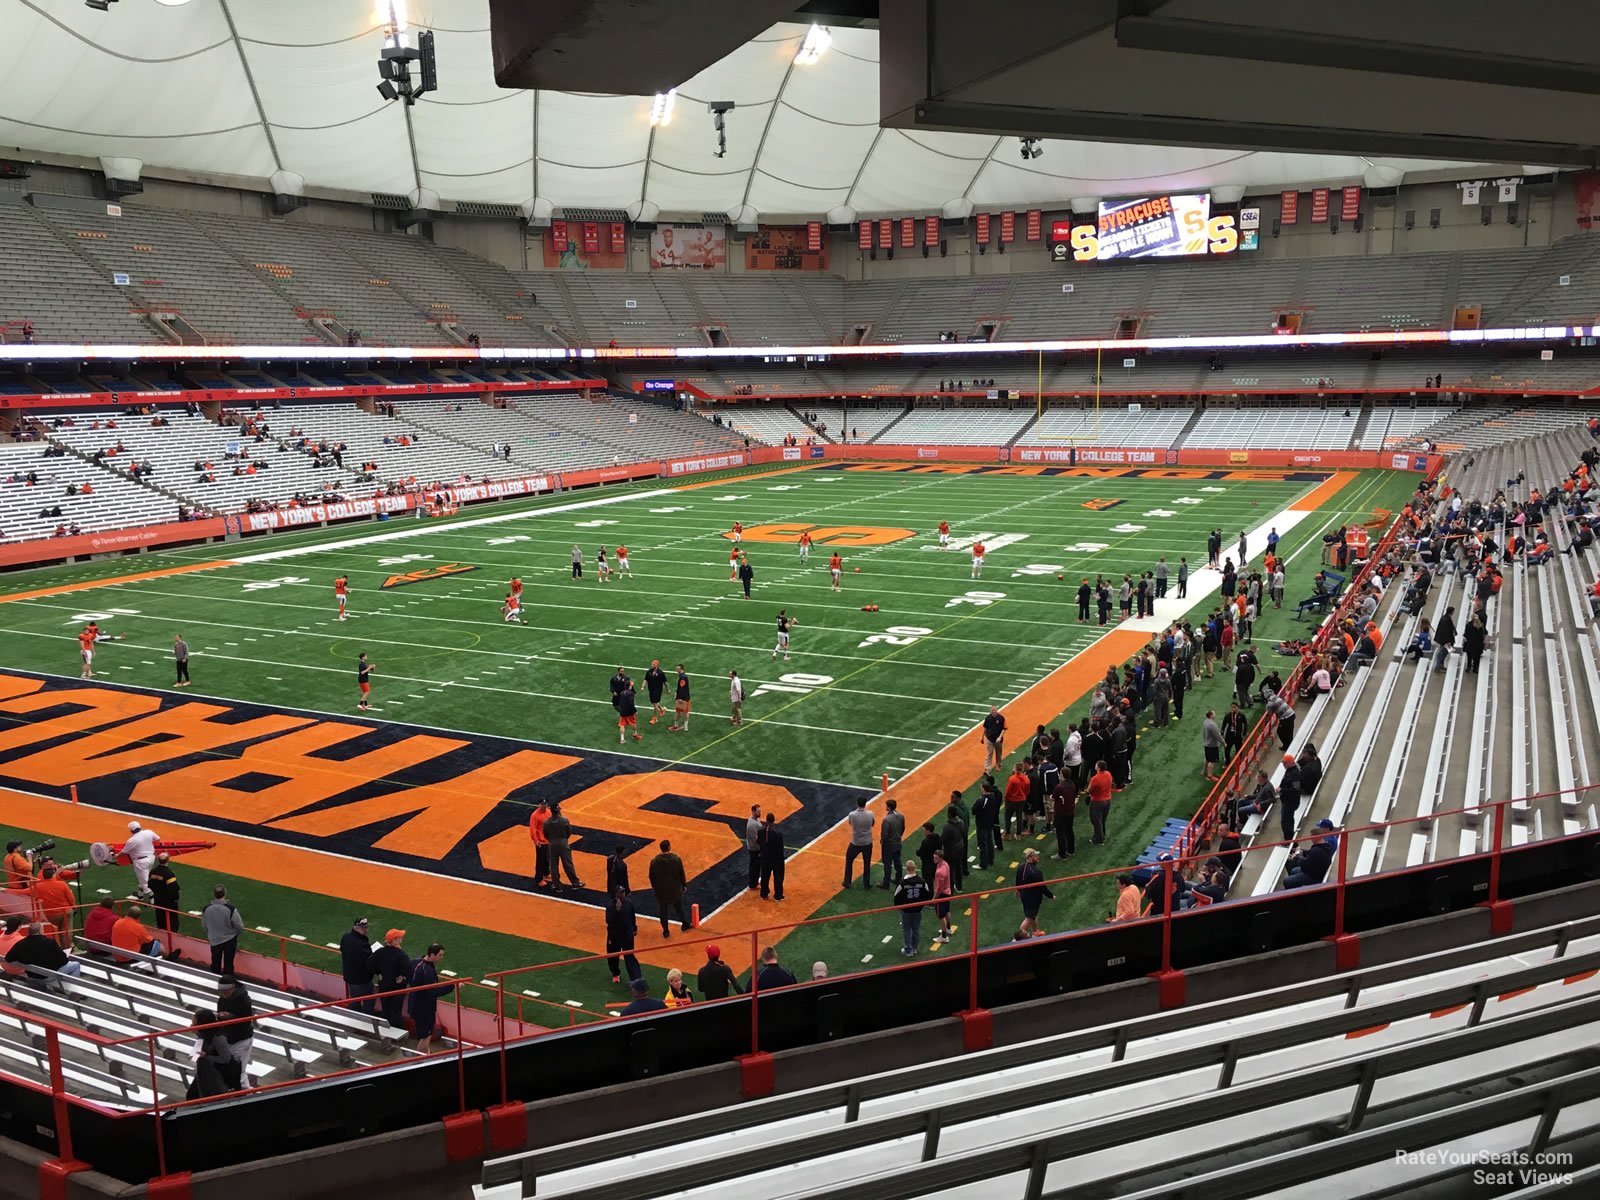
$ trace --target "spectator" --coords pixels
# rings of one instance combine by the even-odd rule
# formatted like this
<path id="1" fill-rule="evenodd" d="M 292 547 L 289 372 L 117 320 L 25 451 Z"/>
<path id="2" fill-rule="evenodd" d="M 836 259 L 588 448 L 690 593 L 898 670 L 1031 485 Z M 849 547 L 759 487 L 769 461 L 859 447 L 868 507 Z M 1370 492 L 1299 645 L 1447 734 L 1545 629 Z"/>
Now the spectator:
<path id="1" fill-rule="evenodd" d="M 1015 941 L 1042 935 L 1045 931 L 1038 928 L 1037 920 L 1044 898 L 1054 898 L 1045 883 L 1043 873 L 1039 865 L 1039 851 L 1029 846 L 1023 853 L 1023 860 L 1018 869 L 1016 885 L 1023 916 Z"/>
<path id="2" fill-rule="evenodd" d="M 1090 819 L 1092 828 L 1091 841 L 1093 845 L 1104 845 L 1106 840 L 1106 827 L 1112 793 L 1114 789 L 1114 780 L 1104 760 L 1099 760 L 1087 786 Z"/>
<path id="3" fill-rule="evenodd" d="M 863 863 L 863 888 L 870 888 L 874 817 L 867 807 L 867 797 L 858 798 L 856 807 L 847 817 L 850 830 L 850 842 L 846 852 L 843 887 L 851 887 L 855 858 L 860 857 Z"/>
<path id="4" fill-rule="evenodd" d="M 904 869 L 902 860 L 905 817 L 897 811 L 897 801 L 892 797 L 885 800 L 886 811 L 880 826 L 880 857 L 883 869 L 883 881 L 881 886 L 886 890 L 898 885 L 903 877 Z"/>
<path id="5" fill-rule="evenodd" d="M 1307 742 L 1303 747 L 1297 760 L 1300 770 L 1300 789 L 1302 796 L 1309 798 L 1313 796 L 1323 776 L 1323 766 L 1313 743 Z"/>
<path id="6" fill-rule="evenodd" d="M 1257 770 L 1256 787 L 1249 796 L 1239 802 L 1236 807 L 1235 820 L 1242 824 L 1248 816 L 1257 815 L 1263 816 L 1277 799 L 1277 792 L 1265 771 Z"/>
<path id="7" fill-rule="evenodd" d="M 668 1009 L 689 1006 L 695 998 L 685 984 L 681 969 L 673 968 L 667 972 L 667 990 L 662 999 Z"/>
<path id="8" fill-rule="evenodd" d="M 759 805 L 753 805 L 745 829 L 745 838 L 748 860 L 747 890 L 757 890 L 760 879 L 760 857 L 761 809 Z"/>
<path id="9" fill-rule="evenodd" d="M 771 885 L 774 901 L 782 901 L 785 869 L 785 845 L 783 835 L 776 823 L 776 814 L 767 812 L 759 840 L 761 871 L 759 895 L 763 900 L 767 899 Z"/>
<path id="10" fill-rule="evenodd" d="M 210 968 L 212 972 L 224 976 L 233 974 L 239 935 L 243 927 L 241 914 L 227 898 L 226 888 L 219 883 L 213 890 L 213 897 L 201 914 L 201 923 L 210 948 Z"/>
<path id="11" fill-rule="evenodd" d="M 730 995 L 743 993 L 744 989 L 730 967 L 720 959 L 720 947 L 713 944 L 705 946 L 707 962 L 700 970 L 697 976 L 697 983 L 701 996 L 708 1000 L 724 999 Z"/>
<path id="12" fill-rule="evenodd" d="M 620 887 L 613 890 L 605 915 L 607 964 L 614 984 L 620 982 L 619 961 L 626 967 L 630 980 L 638 979 L 643 974 L 634 952 L 637 933 L 637 913 L 626 892 Z"/>
<path id="13" fill-rule="evenodd" d="M 55 928 L 58 941 L 63 948 L 70 949 L 71 945 L 73 916 L 76 898 L 71 887 L 61 876 L 60 869 L 52 862 L 46 859 L 39 878 L 32 888 L 35 902 L 46 920 Z"/>
<path id="14" fill-rule="evenodd" d="M 395 993 L 381 996 L 378 1002 L 384 1019 L 390 1027 L 404 1029 L 405 989 L 409 982 L 412 964 L 402 945 L 407 932 L 398 928 L 386 931 L 383 945 L 374 950 L 369 961 L 369 970 L 376 979 L 376 993 Z"/>
<path id="15" fill-rule="evenodd" d="M 669 1006 L 664 1000 L 648 995 L 649 983 L 642 977 L 635 977 L 630 980 L 630 986 L 633 998 L 625 1007 L 620 1010 L 620 1015 L 624 1017 L 667 1010 Z"/>
<path id="16" fill-rule="evenodd" d="M 619 887 L 626 893 L 631 893 L 629 873 L 624 845 L 617 844 L 606 859 L 606 892 L 608 896 Z"/>
<path id="17" fill-rule="evenodd" d="M 225 1025 L 222 1032 L 232 1058 L 238 1066 L 240 1088 L 250 1087 L 248 1070 L 253 1044 L 254 1024 L 252 1018 L 253 1006 L 246 988 L 236 977 L 229 975 L 219 979 L 217 1013 L 220 1020 L 235 1020 L 233 1024 Z"/>
<path id="18" fill-rule="evenodd" d="M 1248 732 L 1248 719 L 1241 710 L 1239 700 L 1234 700 L 1222 721 L 1223 748 L 1222 761 L 1224 765 L 1230 763 L 1239 751 Z"/>
<path id="19" fill-rule="evenodd" d="M 1223 737 L 1217 722 L 1214 710 L 1207 710 L 1202 726 L 1202 744 L 1205 764 L 1203 773 L 1206 780 L 1214 782 L 1217 777 L 1216 768 L 1220 760 Z"/>
<path id="20" fill-rule="evenodd" d="M 1292 705 L 1275 689 L 1265 696 L 1266 712 L 1277 720 L 1277 733 L 1282 749 L 1287 751 L 1293 740 L 1296 713 Z"/>
<path id="21" fill-rule="evenodd" d="M 371 1015 L 375 1013 L 375 1005 L 367 999 L 374 991 L 370 966 L 372 946 L 368 933 L 369 919 L 363 916 L 356 919 L 350 929 L 341 937 L 340 948 L 343 978 L 347 997 L 358 1002 L 351 1006 L 361 1012 Z"/>
<path id="22" fill-rule="evenodd" d="M 760 964 L 756 977 L 756 990 L 767 991 L 775 988 L 795 985 L 797 981 L 793 975 L 779 963 L 776 948 L 769 945 L 762 949 L 760 955 Z"/>
<path id="23" fill-rule="evenodd" d="M 1337 849 L 1338 838 L 1331 820 L 1324 818 L 1317 823 L 1316 829 L 1318 837 L 1289 856 L 1285 887 L 1291 889 L 1315 885 L 1324 881 Z"/>
<path id="24" fill-rule="evenodd" d="M 1290 840 L 1294 835 L 1297 813 L 1301 798 L 1301 776 L 1298 764 L 1292 755 L 1285 754 L 1282 759 L 1284 767 L 1278 786 L 1280 828 L 1284 841 Z"/>
<path id="25" fill-rule="evenodd" d="M 919 950 L 921 921 L 923 910 L 931 897 L 931 891 L 918 872 L 917 862 L 913 860 L 905 865 L 905 869 L 894 891 L 893 904 L 900 909 L 902 940 L 902 955 L 909 958 L 915 956 Z"/>
<path id="26" fill-rule="evenodd" d="M 552 891 L 561 891 L 561 871 L 565 869 L 569 883 L 573 887 L 582 887 L 582 882 L 577 878 L 570 845 L 572 826 L 558 805 L 552 804 L 543 826 L 543 836 L 547 839 Z"/>
<path id="27" fill-rule="evenodd" d="M 1002 815 L 1002 803 L 1000 794 L 993 784 L 992 777 L 986 776 L 978 798 L 972 806 L 972 814 L 977 831 L 978 853 L 978 865 L 980 869 L 987 869 L 992 866 L 995 854 L 1003 840 L 1001 829 Z M 923 865 L 924 881 L 931 877 L 928 868 L 928 859 L 924 857 Z"/>
<path id="28" fill-rule="evenodd" d="M 170 856 L 164 852 L 158 854 L 156 864 L 149 873 L 148 885 L 153 895 L 153 905 L 156 911 L 155 920 L 157 929 L 166 935 L 167 944 L 172 945 L 172 936 L 177 932 L 180 914 L 180 898 L 181 886 L 170 864 Z"/>
<path id="29" fill-rule="evenodd" d="M 197 1009 L 191 1012 L 191 1022 L 196 1028 L 194 1047 L 195 1070 L 185 1096 L 192 1100 L 240 1091 L 241 1075 L 224 1031 L 217 1023 L 219 1018 L 215 1010 Z"/>
<path id="30" fill-rule="evenodd" d="M 1051 824 L 1055 831 L 1058 850 L 1055 856 L 1059 861 L 1075 855 L 1075 816 L 1078 794 L 1077 784 L 1068 772 L 1062 771 L 1051 793 Z"/>
<path id="31" fill-rule="evenodd" d="M 1107 918 L 1108 922 L 1119 922 L 1137 919 L 1144 915 L 1143 898 L 1142 890 L 1129 874 L 1123 874 L 1116 877 L 1118 892 L 1116 904 L 1112 915 Z"/>
<path id="32" fill-rule="evenodd" d="M 940 831 L 941 848 L 950 871 L 951 890 L 956 891 L 961 889 L 966 877 L 967 856 L 963 826 L 961 820 L 961 810 L 953 804 L 946 809 L 946 820 Z"/>
<path id="33" fill-rule="evenodd" d="M 660 844 L 660 852 L 652 859 L 649 869 L 649 880 L 656 899 L 663 937 L 671 937 L 668 915 L 675 913 L 683 930 L 694 928 L 685 909 L 684 900 L 687 883 L 686 871 L 680 857 L 671 851 L 670 841 L 664 839 Z"/>
<path id="34" fill-rule="evenodd" d="M 933 939 L 933 944 L 947 944 L 955 930 L 949 921 L 950 901 L 953 891 L 951 868 L 943 849 L 936 849 L 932 856 L 933 869 L 931 875 L 935 911 L 940 923 L 940 929 Z"/>
<path id="35" fill-rule="evenodd" d="M 110 946 L 113 927 L 118 918 L 115 911 L 114 901 L 109 897 L 99 901 L 98 906 L 90 911 L 85 919 L 84 932 L 85 939 L 97 947 Z"/>
<path id="36" fill-rule="evenodd" d="M 438 997 L 450 991 L 453 984 L 438 984 L 438 963 L 443 959 L 444 947 L 439 943 L 431 943 L 424 957 L 414 961 L 410 982 L 411 988 L 415 989 L 408 994 L 407 1005 L 419 1054 L 428 1054 L 434 1034 L 443 1032 L 439 1024 L 437 1011 Z"/>
<path id="37" fill-rule="evenodd" d="M 44 933 L 44 923 L 36 922 L 4 953 L 5 961 L 25 969 L 29 978 L 43 980 L 51 990 L 64 990 L 65 986 L 59 976 L 78 977 L 82 966 L 76 961 L 68 958 L 67 954 L 55 940 Z"/>
<path id="38" fill-rule="evenodd" d="M 152 936 L 141 920 L 142 910 L 138 905 L 131 905 L 122 917 L 116 920 L 111 930 L 111 944 L 118 953 L 113 955 L 117 962 L 125 963 L 142 956 L 161 958 L 164 952 L 162 942 Z"/>

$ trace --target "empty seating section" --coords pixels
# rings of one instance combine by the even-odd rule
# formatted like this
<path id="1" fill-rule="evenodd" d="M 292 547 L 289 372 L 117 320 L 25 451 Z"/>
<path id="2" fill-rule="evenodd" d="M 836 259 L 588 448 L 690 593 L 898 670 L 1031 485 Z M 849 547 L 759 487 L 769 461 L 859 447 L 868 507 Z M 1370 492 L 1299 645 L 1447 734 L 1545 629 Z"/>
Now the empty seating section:
<path id="1" fill-rule="evenodd" d="M 1189 408 L 1157 409 L 1132 412 L 1122 405 L 1097 408 L 1047 408 L 1040 420 L 1019 439 L 1018 445 L 1046 445 L 1071 442 L 1089 445 L 1150 448 L 1171 446 L 1193 414 Z"/>
<path id="2" fill-rule="evenodd" d="M 983 446 L 1009 444 L 1033 417 L 1032 411 L 1013 409 L 947 409 L 919 408 L 911 411 L 879 440 L 907 444 Z"/>
<path id="3" fill-rule="evenodd" d="M 843 281 L 826 279 L 817 280 L 708 273 L 689 282 L 700 294 L 700 303 L 711 321 L 726 328 L 728 341 L 735 345 L 836 345 L 844 335 Z"/>
<path id="4" fill-rule="evenodd" d="M 159 342 L 160 338 L 142 318 L 131 312 L 128 294 L 113 287 L 109 275 L 97 271 L 70 252 L 31 207 L 18 201 L 19 193 L 0 190 L 0 246 L 4 246 L 4 260 L 0 270 L 0 323 L 28 321 L 34 325 L 36 342 L 96 342 L 142 344 Z"/>
<path id="5" fill-rule="evenodd" d="M 1347 449 L 1358 419 L 1357 410 L 1307 408 L 1287 409 L 1223 409 L 1209 408 L 1185 438 L 1185 445 L 1192 448 L 1264 448 Z"/>
<path id="6" fill-rule="evenodd" d="M 1592 323 L 1600 309 L 1600 242 L 1585 233 L 1561 240 L 1537 254 L 1528 269 L 1508 291 L 1499 310 L 1492 314 L 1494 321 L 1485 323 L 1516 325 L 1577 322 Z"/>
<path id="7" fill-rule="evenodd" d="M 1433 435 L 1431 431 L 1455 412 L 1456 408 L 1439 406 L 1411 408 L 1374 408 L 1361 441 L 1360 449 L 1379 449 L 1390 446 L 1401 446 Z"/>
<path id="8" fill-rule="evenodd" d="M 816 430 L 788 408 L 775 405 L 743 405 L 721 408 L 715 410 L 734 431 L 763 443 L 773 445 L 781 443 L 785 437 L 791 435 L 801 441 L 810 438 L 822 440 Z M 798 408 L 806 409 L 804 402 L 800 402 Z"/>
<path id="9" fill-rule="evenodd" d="M 77 240 L 80 250 L 103 266 L 106 280 L 115 272 L 126 272 L 145 304 L 154 309 L 178 314 L 213 344 L 293 345 L 324 342 L 262 278 L 249 272 L 194 224 L 188 214 L 122 205 L 122 216 L 47 207 L 36 210 L 40 219 L 54 227 L 59 237 Z"/>
<path id="10" fill-rule="evenodd" d="M 489 333 L 479 332 L 485 344 L 551 346 L 563 344 L 561 337 L 548 331 L 551 326 L 564 330 L 570 340 L 576 340 L 572 318 L 562 305 L 560 293 L 552 288 L 540 289 L 537 278 L 515 275 L 499 265 L 457 249 L 424 244 L 422 248 L 446 269 L 453 271 L 489 300 L 493 312 L 500 315 L 504 324 L 503 338 L 496 341 L 493 322 L 488 323 Z"/>
<path id="11" fill-rule="evenodd" d="M 896 442 L 897 436 L 881 436 L 893 432 L 890 428 L 906 413 L 907 407 L 904 403 L 887 400 L 842 406 L 806 403 L 799 406 L 815 414 L 830 440 L 848 440 L 862 443 L 875 441 Z"/>
<path id="12" fill-rule="evenodd" d="M 1060 272 L 1016 276 L 1009 317 L 1002 330 L 1003 339 L 1020 340 L 1072 337 L 1108 337 L 1115 334 L 1119 318 L 1141 316 L 1147 291 L 1153 284 L 1154 276 L 1144 271 L 1143 264 L 1121 263 Z M 1135 265 L 1136 270 L 1117 269 Z"/>
<path id="13" fill-rule="evenodd" d="M 542 1148 L 485 1162 L 475 1200 L 513 1200 L 525 1196 L 596 1200 L 608 1195 L 734 1200 L 754 1194 L 781 1200 L 869 1195 L 889 1200 L 954 1197 L 1209 1195 L 1224 1175 L 1231 1195 L 1289 1194 L 1351 1196 L 1420 1189 L 1440 1176 L 1439 1164 L 1395 1155 L 1390 1139 L 1404 1131 L 1408 1148 L 1433 1149 L 1470 1134 L 1474 1154 L 1545 1148 L 1530 1119 L 1513 1128 L 1490 1105 L 1524 1080 L 1506 1081 L 1505 1072 L 1537 1059 L 1552 1081 L 1578 1081 L 1588 1067 L 1586 1040 L 1600 1024 L 1600 982 L 1589 976 L 1600 945 L 1587 921 L 1561 955 L 1555 929 L 1539 930 L 1515 948 L 1487 943 L 1471 959 L 1418 957 L 1400 961 L 1387 974 L 1353 974 L 1086 1028 L 895 1070 L 582 1140 L 550 1140 Z M 1570 1103 L 1561 1113 L 1562 1136 L 1588 1129 L 1595 1119 Z M 745 1153 L 754 1138 L 761 1142 L 758 1160 Z"/>
<path id="14" fill-rule="evenodd" d="M 1477 449 L 1575 426 L 1600 413 L 1600 405 L 1573 407 L 1467 408 L 1429 431 L 1428 437 L 1444 450 Z"/>
<path id="15" fill-rule="evenodd" d="M 1154 315 L 1142 332 L 1157 337 L 1201 335 L 1221 330 L 1249 334 L 1272 332 L 1278 313 L 1298 308 L 1294 295 L 1303 264 L 1298 260 L 1273 260 L 1253 261 L 1237 258 L 1195 263 L 1195 271 L 1159 271 L 1144 306 Z M 1105 269 L 1125 269 L 1130 264 L 1108 263 Z"/>
<path id="16" fill-rule="evenodd" d="M 1443 324 L 1442 295 L 1451 262 L 1448 255 L 1418 254 L 1375 257 L 1353 255 L 1318 259 L 1296 306 L 1309 314 L 1303 328 L 1313 332 L 1356 331 L 1375 329 L 1439 328 Z"/>
<path id="17" fill-rule="evenodd" d="M 408 295 L 395 281 L 356 260 L 341 248 L 342 230 L 280 220 L 266 221 L 207 214 L 193 214 L 194 226 L 225 248 L 248 271 L 271 280 L 276 289 L 294 298 L 308 315 L 334 318 L 348 329 L 358 331 L 366 344 L 439 346 L 453 344 L 426 310 L 424 301 Z"/>
<path id="18" fill-rule="evenodd" d="M 941 332 L 954 332 L 959 340 L 965 341 L 969 334 L 979 332 L 979 321 L 987 319 L 995 322 L 1008 311 L 1012 285 L 1011 276 L 994 276 L 975 279 L 919 279 L 907 288 L 896 304 L 874 327 L 870 341 L 936 343 Z"/>
<path id="19" fill-rule="evenodd" d="M 688 300 L 692 294 L 683 281 L 667 273 L 634 274 L 590 272 L 551 273 L 538 278 L 541 294 L 548 285 L 562 287 L 570 298 L 572 313 L 579 328 L 586 331 L 590 344 L 604 344 L 612 339 L 620 346 L 675 346 L 708 344 L 702 328 L 709 319 Z"/>
<path id="20" fill-rule="evenodd" d="M 83 532 L 95 532 L 175 520 L 177 501 L 72 455 L 44 457 L 45 442 L 0 444 L 0 541 L 48 538 L 60 527 L 77 524 Z M 90 495 L 67 495 L 68 485 L 81 489 L 87 483 L 94 489 Z M 60 516 L 40 515 L 59 506 Z M 37 479 L 31 486 L 25 480 L 31 471 Z"/>

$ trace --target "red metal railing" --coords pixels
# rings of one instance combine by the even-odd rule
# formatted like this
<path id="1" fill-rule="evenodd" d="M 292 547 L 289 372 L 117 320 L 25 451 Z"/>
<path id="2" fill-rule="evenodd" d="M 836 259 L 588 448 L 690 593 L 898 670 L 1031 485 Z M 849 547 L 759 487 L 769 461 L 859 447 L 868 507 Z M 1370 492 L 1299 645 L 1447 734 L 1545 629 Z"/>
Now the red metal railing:
<path id="1" fill-rule="evenodd" d="M 112 1038 L 31 1013 L 0 1006 L 0 1012 L 43 1034 L 49 1084 L 0 1071 L 0 1077 L 51 1097 L 62 1159 L 73 1155 L 71 1115 L 80 1108 L 115 1117 L 155 1116 L 217 1099 L 163 1100 L 157 1041 L 238 1023 L 233 1020 Z M 592 954 L 494 973 L 478 981 L 464 979 L 448 981 L 450 998 L 439 1002 L 454 1009 L 453 1047 L 428 1053 L 424 1059 L 456 1058 L 457 1111 L 468 1111 L 464 1057 L 469 1047 L 498 1054 L 501 1102 L 510 1101 L 507 1055 L 511 1047 L 575 1026 L 580 1019 L 601 1020 L 600 1014 L 568 1008 L 563 1022 L 547 1027 L 523 1020 L 526 1001 L 565 1008 L 518 994 L 515 1019 L 507 1011 L 506 993 L 518 983 L 540 978 L 538 973 L 603 963 L 607 954 Z M 1501 900 L 1501 865 L 1517 800 L 1505 800 L 1473 810 L 1459 809 L 1338 829 L 1339 846 L 1329 878 L 1318 886 L 1334 889 L 1333 936 L 1345 934 L 1345 892 L 1352 882 L 1349 848 L 1353 842 L 1407 827 L 1423 828 L 1453 817 L 1492 821 L 1493 845 L 1469 856 L 1447 855 L 1419 865 L 1366 875 L 1396 875 L 1433 869 L 1447 857 L 1488 860 L 1487 904 Z M 965 949 L 929 950 L 914 960 L 849 973 L 916 972 L 953 953 L 967 959 L 967 1008 L 981 1009 L 979 957 L 1000 952 L 1011 943 L 1015 910 L 1001 900 L 1019 891 L 1015 885 L 985 887 L 972 880 L 973 890 L 952 897 L 969 923 Z M 114 1107 L 71 1094 L 66 1087 L 61 1041 L 64 1037 L 106 1049 L 144 1050 L 153 1102 L 142 1108 Z M 763 946 L 802 929 L 835 926 L 842 922 L 876 923 L 858 942 L 869 946 L 899 935 L 899 908 L 889 907 L 794 922 L 780 922 L 738 932 L 693 935 L 633 951 L 641 960 L 659 963 L 684 958 L 683 949 L 717 942 L 758 963 Z M 1177 922 L 1196 917 L 1204 908 L 1177 909 L 1171 901 L 1178 874 L 1200 861 L 1194 856 L 1150 864 L 1162 873 L 1166 911 L 1129 922 L 1162 922 L 1159 971 L 1173 970 L 1173 933 Z M 463 999 L 466 988 L 493 989 L 491 1037 L 465 1038 L 461 1032 L 472 1007 Z M 340 998 L 254 1013 L 252 1020 L 293 1017 L 419 991 L 407 988 L 355 1000 Z M 388 1069 L 390 1062 L 346 1068 L 262 1084 L 251 1092 L 276 1091 Z M 1123 866 L 1060 877 L 1046 882 L 1052 890 L 1095 886 L 1140 868 Z M 754 1053 L 761 1048 L 762 991 L 753 974 L 749 1008 L 749 1048 Z M 1295 840 L 1254 843 L 1242 856 L 1270 855 L 1275 848 L 1307 843 L 1327 835 L 1321 831 Z M 1097 926 L 1048 935 L 1052 944 L 1063 944 L 1093 933 Z M 162 1121 L 155 1121 L 157 1161 L 165 1172 L 167 1151 Z M 1277 891 L 1225 901 L 1227 905 L 1254 905 L 1270 901 Z M 1568 792 L 1600 795 L 1600 784 Z M 1530 802 L 1569 793 L 1553 792 L 1526 798 Z M 1106 888 L 1107 912 L 1114 908 L 1113 889 Z M 729 1002 L 700 1000 L 695 1007 Z M 1588 836 L 1582 832 L 1545 841 Z M 925 914 L 923 933 L 932 935 Z"/>

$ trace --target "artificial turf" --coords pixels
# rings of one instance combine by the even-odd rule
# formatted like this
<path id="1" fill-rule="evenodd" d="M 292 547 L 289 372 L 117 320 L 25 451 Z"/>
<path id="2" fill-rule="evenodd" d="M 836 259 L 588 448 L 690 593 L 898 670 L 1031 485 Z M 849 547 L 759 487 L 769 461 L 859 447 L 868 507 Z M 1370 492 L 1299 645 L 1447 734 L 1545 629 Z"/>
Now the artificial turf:
<path id="1" fill-rule="evenodd" d="M 75 676 L 75 631 L 91 613 L 128 640 L 103 646 L 96 665 L 111 683 L 168 688 L 172 634 L 182 630 L 193 650 L 194 692 L 263 704 L 645 756 L 676 767 L 721 767 L 867 789 L 906 773 L 976 721 L 1093 644 L 1099 627 L 1078 625 L 1072 591 L 1082 575 L 1136 573 L 1163 556 L 1203 562 L 1205 532 L 1220 526 L 1228 544 L 1315 485 L 1310 479 L 1001 473 L 832 464 L 800 470 L 745 472 L 670 494 L 649 485 L 465 511 L 455 520 L 354 525 L 9 577 L 4 592 L 43 589 L 225 557 L 240 565 L 7 602 L 0 609 L 11 668 Z M 1079 836 L 1077 857 L 1046 874 L 1073 873 L 1130 864 L 1165 816 L 1188 816 L 1203 797 L 1197 716 L 1225 703 L 1231 679 L 1223 675 L 1191 692 L 1183 724 L 1141 734 L 1132 787 L 1118 798 L 1105 847 Z M 371 908 L 374 929 L 394 922 L 418 939 L 446 941 L 450 966 L 465 976 L 571 955 L 527 930 L 487 930 L 431 919 L 423 888 L 412 907 Z M 638 678 L 650 658 L 685 663 L 695 684 L 696 713 L 687 734 L 641 723 L 646 741 L 619 748 L 606 680 L 619 664 Z M 351 904 L 316 892 L 230 879 L 248 923 L 306 937 L 290 951 L 311 961 L 350 924 Z M 1367 471 L 1284 538 L 1292 597 L 1307 591 L 1324 527 L 1402 504 L 1415 483 L 1409 475 Z M 799 930 L 783 943 L 788 961 L 823 959 L 843 971 L 880 949 L 893 917 L 865 917 Z M 542 973 L 541 995 L 597 1011 L 614 996 L 604 969 L 589 965 Z M 792 543 L 757 540 L 759 526 L 834 528 L 846 570 L 841 593 L 830 591 L 824 543 L 802 567 Z M 1051 931 L 1098 922 L 1111 902 L 1109 884 L 1060 887 L 1040 922 Z M 957 540 L 984 533 L 992 548 L 982 580 L 972 581 L 966 549 L 939 552 L 933 533 L 947 519 Z M 740 520 L 756 581 L 749 601 L 729 579 L 727 529 Z M 634 578 L 601 585 L 593 579 L 596 548 L 630 547 Z M 375 713 L 355 713 L 354 658 L 364 648 L 375 665 Z M 818 916 L 882 906 L 887 894 L 856 889 L 829 900 Z M 797 619 L 789 663 L 773 660 L 773 618 L 780 606 Z M 524 626 L 505 625 L 498 609 L 513 573 L 524 581 Z M 726 721 L 728 670 L 746 681 L 745 725 Z M 1256 630 L 1258 643 L 1291 635 L 1292 616 L 1269 610 Z M 382 589 L 385 579 L 448 564 L 476 569 Z M 1010 938 L 1014 904 L 982 924 L 985 945 Z M 211 872 L 180 863 L 192 908 L 209 889 Z M 352 581 L 351 619 L 337 621 L 331 581 L 342 574 Z M 1009 884 L 1014 844 L 983 882 Z M 572 544 L 584 549 L 585 579 L 569 578 Z M 568 512 L 545 510 L 600 497 L 617 502 Z M 251 557 L 288 550 L 309 552 L 258 562 Z M 636 888 L 649 854 L 634 861 Z"/>

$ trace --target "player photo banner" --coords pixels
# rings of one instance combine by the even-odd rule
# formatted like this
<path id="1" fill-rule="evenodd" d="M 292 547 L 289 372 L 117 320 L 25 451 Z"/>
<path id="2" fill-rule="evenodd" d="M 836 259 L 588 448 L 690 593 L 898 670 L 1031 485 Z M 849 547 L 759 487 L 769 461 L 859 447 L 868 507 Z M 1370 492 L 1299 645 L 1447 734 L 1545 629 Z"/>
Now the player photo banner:
<path id="1" fill-rule="evenodd" d="M 550 226 L 550 241 L 552 246 L 558 254 L 566 249 L 568 244 L 568 232 L 566 220 L 553 220 Z"/>
<path id="2" fill-rule="evenodd" d="M 725 229 L 719 227 L 662 225 L 651 231 L 649 267 L 653 270 L 681 269 L 709 271 L 725 269 L 727 264 L 727 239 Z"/>
<path id="3" fill-rule="evenodd" d="M 626 250 L 626 228 L 623 222 L 614 222 L 609 225 L 609 237 L 610 251 L 614 254 L 623 254 Z"/>
<path id="4" fill-rule="evenodd" d="M 600 249 L 600 239 L 599 224 L 595 222 L 584 222 L 582 226 L 582 246 L 584 254 L 589 255 L 598 253 Z"/>

